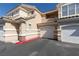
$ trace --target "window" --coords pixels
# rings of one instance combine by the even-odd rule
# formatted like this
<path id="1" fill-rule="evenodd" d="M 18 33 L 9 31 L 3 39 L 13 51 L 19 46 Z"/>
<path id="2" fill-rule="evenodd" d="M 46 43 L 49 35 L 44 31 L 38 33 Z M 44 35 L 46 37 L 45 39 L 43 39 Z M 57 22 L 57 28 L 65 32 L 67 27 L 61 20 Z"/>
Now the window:
<path id="1" fill-rule="evenodd" d="M 68 17 L 76 15 L 78 12 L 79 14 L 79 4 L 73 3 L 71 4 L 67 4 L 62 6 L 62 11 L 61 16 L 64 17 Z"/>
<path id="2" fill-rule="evenodd" d="M 70 4 L 69 7 L 69 15 L 74 15 L 75 13 L 75 4 Z"/>
<path id="3" fill-rule="evenodd" d="M 76 14 L 79 14 L 79 3 L 76 3 Z"/>
<path id="4" fill-rule="evenodd" d="M 67 6 L 62 6 L 62 16 L 67 16 Z"/>

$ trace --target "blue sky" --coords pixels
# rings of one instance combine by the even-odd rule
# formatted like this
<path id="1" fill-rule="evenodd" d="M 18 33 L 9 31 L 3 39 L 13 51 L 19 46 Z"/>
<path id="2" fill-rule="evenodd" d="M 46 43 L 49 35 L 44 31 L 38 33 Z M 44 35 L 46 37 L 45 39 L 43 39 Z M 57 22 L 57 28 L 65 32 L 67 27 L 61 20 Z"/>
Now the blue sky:
<path id="1" fill-rule="evenodd" d="M 27 3 L 27 4 L 36 6 L 40 11 L 44 13 L 45 12 L 55 9 L 57 4 L 55 3 Z M 13 8 L 14 8 L 21 3 L 0 3 L 0 16 L 2 16 L 6 15 L 7 12 Z"/>

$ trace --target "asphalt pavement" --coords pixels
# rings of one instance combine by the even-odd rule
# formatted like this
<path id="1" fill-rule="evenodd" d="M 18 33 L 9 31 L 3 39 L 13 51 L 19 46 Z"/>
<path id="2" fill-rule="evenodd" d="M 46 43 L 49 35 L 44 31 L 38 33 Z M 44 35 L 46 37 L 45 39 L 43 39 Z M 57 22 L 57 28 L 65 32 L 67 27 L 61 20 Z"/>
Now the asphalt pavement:
<path id="1" fill-rule="evenodd" d="M 0 56 L 79 56 L 79 44 L 75 44 L 69 43 L 60 42 L 52 40 L 46 39 L 38 39 L 40 40 L 35 40 L 31 42 L 24 44 L 18 45 L 10 43 L 8 43 L 0 42 Z"/>

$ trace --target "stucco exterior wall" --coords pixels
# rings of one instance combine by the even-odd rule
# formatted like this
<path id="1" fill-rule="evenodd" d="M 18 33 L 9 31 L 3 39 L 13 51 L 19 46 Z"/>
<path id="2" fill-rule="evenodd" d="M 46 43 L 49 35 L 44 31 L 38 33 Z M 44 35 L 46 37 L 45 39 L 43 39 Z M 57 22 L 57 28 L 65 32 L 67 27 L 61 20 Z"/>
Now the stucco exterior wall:
<path id="1" fill-rule="evenodd" d="M 26 29 L 26 23 L 21 23 L 20 28 L 19 27 L 20 31 L 19 36 L 26 36 L 26 31 L 27 27 Z"/>
<path id="2" fill-rule="evenodd" d="M 37 29 L 37 24 L 42 22 L 42 18 L 40 14 L 39 13 L 35 11 L 35 18 L 31 19 L 26 21 L 27 27 L 29 23 L 30 25 L 31 23 L 31 28 L 33 29 Z"/>
<path id="3" fill-rule="evenodd" d="M 10 23 L 5 23 L 4 29 L 5 31 L 4 35 L 5 33 L 4 37 L 5 35 L 5 42 L 10 42 L 14 43 L 18 41 L 18 38 L 16 28 Z"/>
<path id="4" fill-rule="evenodd" d="M 19 36 L 24 38 L 22 39 L 26 38 L 27 40 L 32 37 L 36 37 L 39 36 L 38 27 L 37 29 L 37 24 L 42 22 L 42 16 L 36 11 L 34 11 L 35 17 L 31 19 L 25 21 L 25 23 L 22 23 L 20 27 L 20 35 Z M 28 25 L 31 24 L 30 26 Z"/>
<path id="5" fill-rule="evenodd" d="M 28 17 L 27 10 L 25 13 L 23 10 L 19 10 L 19 16 L 21 17 L 25 17 L 23 18 Z"/>

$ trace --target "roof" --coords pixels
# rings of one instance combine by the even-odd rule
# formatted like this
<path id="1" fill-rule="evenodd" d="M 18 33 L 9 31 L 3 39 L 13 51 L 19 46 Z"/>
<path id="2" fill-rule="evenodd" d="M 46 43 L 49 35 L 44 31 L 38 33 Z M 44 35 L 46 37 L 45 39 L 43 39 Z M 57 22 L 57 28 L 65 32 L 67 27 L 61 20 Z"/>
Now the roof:
<path id="1" fill-rule="evenodd" d="M 34 6 L 25 4 L 21 4 L 12 9 L 7 12 L 8 15 L 10 13 L 17 8 L 21 7 L 25 9 L 28 9 L 26 8 L 33 10 L 35 10 L 42 15 L 43 15 L 42 12 L 41 12 Z"/>
<path id="2" fill-rule="evenodd" d="M 59 11 L 56 9 L 54 10 L 53 10 L 43 13 L 46 14 L 53 13 Z"/>
<path id="3" fill-rule="evenodd" d="M 46 18 L 51 18 L 58 17 L 58 10 L 57 9 L 55 10 L 49 11 L 43 14 L 47 15 L 46 16 Z"/>

